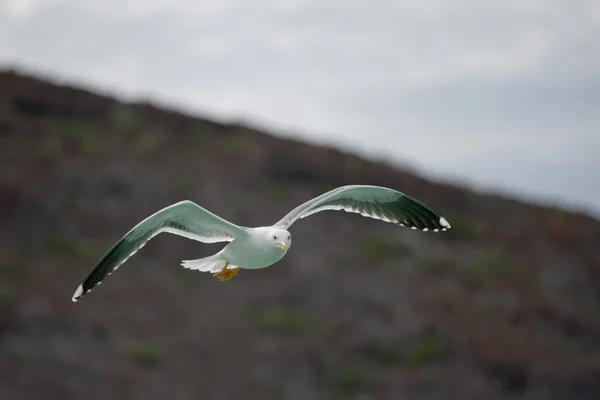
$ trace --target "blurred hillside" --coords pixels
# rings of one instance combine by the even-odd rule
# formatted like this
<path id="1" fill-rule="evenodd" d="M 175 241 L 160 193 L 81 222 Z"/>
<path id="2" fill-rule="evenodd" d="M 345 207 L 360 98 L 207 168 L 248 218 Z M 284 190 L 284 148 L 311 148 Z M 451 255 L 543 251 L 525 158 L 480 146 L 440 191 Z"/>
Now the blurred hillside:
<path id="1" fill-rule="evenodd" d="M 0 73 L 0 399 L 143 399 L 489 399 L 599 399 L 600 391 L 600 222 L 590 217 L 428 181 L 403 170 L 394 169 L 333 150 L 280 139 L 243 126 L 223 124 L 140 103 L 126 104 L 90 92 L 7 71 Z M 223 285 L 209 274 L 181 269 L 180 260 L 203 257 L 220 249 L 223 244 L 208 245 L 167 234 L 159 235 L 99 287 L 76 304 L 71 302 L 71 294 L 105 251 L 135 224 L 159 208 L 187 198 L 242 226 L 274 223 L 291 208 L 324 191 L 340 185 L 357 183 L 390 186 L 424 201 L 444 215 L 454 227 L 447 233 L 417 232 L 343 212 L 323 212 L 294 224 L 292 251 L 273 268 L 243 272 Z"/>

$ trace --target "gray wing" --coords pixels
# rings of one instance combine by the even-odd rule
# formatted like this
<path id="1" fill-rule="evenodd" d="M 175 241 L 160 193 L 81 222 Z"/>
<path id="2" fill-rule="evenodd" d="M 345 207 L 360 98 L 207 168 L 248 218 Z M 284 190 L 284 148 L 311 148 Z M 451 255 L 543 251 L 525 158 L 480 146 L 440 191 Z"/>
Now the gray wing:
<path id="1" fill-rule="evenodd" d="M 312 199 L 297 207 L 291 211 L 274 225 L 286 229 L 299 219 L 304 218 L 315 213 L 327 210 L 340 210 L 360 214 L 364 216 L 408 227 L 425 231 L 431 230 L 436 232 L 440 230 L 444 231 L 450 229 L 450 225 L 445 218 L 423 203 L 403 193 L 384 187 L 364 185 L 352 185 L 339 187 Z"/>
<path id="2" fill-rule="evenodd" d="M 243 227 L 238 226 L 214 214 L 191 201 L 186 200 L 174 204 L 156 212 L 139 223 L 120 239 L 100 260 L 95 267 L 83 282 L 76 290 L 72 298 L 74 302 L 102 282 L 105 277 L 109 275 L 145 245 L 151 239 L 160 233 L 165 232 L 174 234 L 205 243 L 228 242 L 247 234 Z"/>

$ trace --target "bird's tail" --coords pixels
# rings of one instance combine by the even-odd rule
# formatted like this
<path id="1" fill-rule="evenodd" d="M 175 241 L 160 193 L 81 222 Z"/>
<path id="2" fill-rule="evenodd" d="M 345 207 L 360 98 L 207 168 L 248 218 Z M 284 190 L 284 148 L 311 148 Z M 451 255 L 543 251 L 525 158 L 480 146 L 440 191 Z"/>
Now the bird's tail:
<path id="1" fill-rule="evenodd" d="M 197 270 L 203 272 L 208 272 L 215 273 L 221 270 L 225 266 L 226 262 L 219 253 L 211 256 L 203 258 L 192 260 L 183 260 L 181 264 L 183 267 L 192 270 Z M 236 267 L 229 264 L 227 269 L 232 269 Z"/>

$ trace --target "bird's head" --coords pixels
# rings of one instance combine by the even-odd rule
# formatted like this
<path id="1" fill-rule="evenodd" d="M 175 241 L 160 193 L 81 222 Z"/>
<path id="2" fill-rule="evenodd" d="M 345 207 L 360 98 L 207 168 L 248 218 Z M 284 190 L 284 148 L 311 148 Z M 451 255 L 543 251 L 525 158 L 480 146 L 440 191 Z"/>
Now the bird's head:
<path id="1" fill-rule="evenodd" d="M 278 247 L 282 250 L 284 254 L 288 251 L 291 246 L 291 235 L 289 231 L 282 229 L 273 229 L 268 232 L 268 239 L 273 245 Z"/>

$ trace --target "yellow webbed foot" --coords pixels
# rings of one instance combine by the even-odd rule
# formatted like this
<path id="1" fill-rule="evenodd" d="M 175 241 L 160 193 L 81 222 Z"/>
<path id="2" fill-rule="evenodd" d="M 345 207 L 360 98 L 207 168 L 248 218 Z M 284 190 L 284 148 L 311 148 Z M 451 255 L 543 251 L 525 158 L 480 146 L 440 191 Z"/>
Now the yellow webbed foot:
<path id="1" fill-rule="evenodd" d="M 240 269 L 239 267 L 232 269 L 227 269 L 229 262 L 226 262 L 226 263 L 222 269 L 218 272 L 213 275 L 214 276 L 220 280 L 221 282 L 225 282 L 230 279 L 234 277 L 239 273 Z"/>

